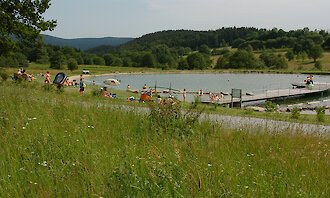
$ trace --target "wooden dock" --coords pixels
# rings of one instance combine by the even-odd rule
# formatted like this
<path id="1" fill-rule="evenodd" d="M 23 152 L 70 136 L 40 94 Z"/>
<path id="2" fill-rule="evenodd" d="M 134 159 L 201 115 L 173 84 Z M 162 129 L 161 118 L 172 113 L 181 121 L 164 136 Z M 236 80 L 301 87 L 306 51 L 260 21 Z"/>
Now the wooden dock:
<path id="1" fill-rule="evenodd" d="M 305 88 L 285 89 L 269 90 L 264 93 L 251 96 L 242 96 L 242 103 L 246 102 L 250 102 L 263 100 L 267 100 L 282 99 L 288 97 L 297 97 L 310 94 L 317 93 L 322 93 L 326 91 L 330 90 L 330 84 L 328 83 L 322 83 L 318 84 L 314 84 L 314 88 Z M 223 100 L 211 102 L 212 101 L 203 101 L 203 103 L 210 104 L 215 104 L 213 103 L 222 104 L 231 104 L 232 101 L 231 98 L 224 98 Z M 234 98 L 232 103 L 240 103 L 240 99 L 238 98 Z"/>

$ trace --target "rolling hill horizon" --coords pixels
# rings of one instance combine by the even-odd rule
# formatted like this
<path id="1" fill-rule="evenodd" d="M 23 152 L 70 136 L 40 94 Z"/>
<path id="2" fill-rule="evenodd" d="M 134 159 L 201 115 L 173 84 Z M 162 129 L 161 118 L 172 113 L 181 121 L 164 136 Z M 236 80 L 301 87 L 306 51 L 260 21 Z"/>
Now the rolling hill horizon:
<path id="1" fill-rule="evenodd" d="M 108 46 L 114 46 L 114 47 L 128 42 L 133 40 L 136 38 L 122 37 L 113 37 L 93 38 L 82 38 L 66 39 L 58 37 L 52 36 L 46 34 L 42 34 L 43 38 L 43 41 L 47 44 L 55 45 L 63 47 L 66 46 L 74 47 L 83 50 L 87 50 L 89 49 L 107 45 Z"/>

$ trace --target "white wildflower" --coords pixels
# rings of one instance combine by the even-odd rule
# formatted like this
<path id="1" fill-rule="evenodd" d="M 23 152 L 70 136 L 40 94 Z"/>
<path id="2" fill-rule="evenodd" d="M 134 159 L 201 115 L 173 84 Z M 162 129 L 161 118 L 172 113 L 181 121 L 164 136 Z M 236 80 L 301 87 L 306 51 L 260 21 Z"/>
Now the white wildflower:
<path id="1" fill-rule="evenodd" d="M 47 164 L 47 161 L 43 161 L 43 163 L 40 163 L 39 161 L 38 165 L 45 166 L 46 168 Z"/>

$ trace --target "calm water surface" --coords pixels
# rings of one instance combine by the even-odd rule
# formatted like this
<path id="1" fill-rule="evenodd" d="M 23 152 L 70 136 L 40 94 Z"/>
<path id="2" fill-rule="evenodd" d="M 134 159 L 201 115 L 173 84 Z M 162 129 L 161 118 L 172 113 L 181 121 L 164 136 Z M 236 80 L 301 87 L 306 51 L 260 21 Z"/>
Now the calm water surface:
<path id="1" fill-rule="evenodd" d="M 149 74 L 127 75 L 115 75 L 103 77 L 86 78 L 86 82 L 91 84 L 94 79 L 97 85 L 106 86 L 103 81 L 107 79 L 112 78 L 121 80 L 121 84 L 112 88 L 125 90 L 129 84 L 132 89 L 141 89 L 145 83 L 149 87 L 153 87 L 157 84 L 157 89 L 168 90 L 171 85 L 172 89 L 178 90 L 197 91 L 201 89 L 205 92 L 219 93 L 220 91 L 225 92 L 231 92 L 231 89 L 236 88 L 242 89 L 243 92 L 252 92 L 255 94 L 263 93 L 269 90 L 292 88 L 291 83 L 294 82 L 303 82 L 307 77 L 307 75 L 298 74 L 230 74 L 217 73 L 215 74 Z M 314 81 L 319 82 L 330 83 L 330 76 L 322 75 L 314 75 Z M 323 100 L 330 99 L 329 95 L 324 97 L 312 99 L 315 100 Z M 187 94 L 188 101 L 192 101 L 194 98 L 193 94 Z M 182 95 L 180 94 L 175 95 L 178 99 L 182 99 Z M 330 101 L 321 104 L 330 106 Z M 207 100 L 209 96 L 203 96 L 203 100 Z"/>

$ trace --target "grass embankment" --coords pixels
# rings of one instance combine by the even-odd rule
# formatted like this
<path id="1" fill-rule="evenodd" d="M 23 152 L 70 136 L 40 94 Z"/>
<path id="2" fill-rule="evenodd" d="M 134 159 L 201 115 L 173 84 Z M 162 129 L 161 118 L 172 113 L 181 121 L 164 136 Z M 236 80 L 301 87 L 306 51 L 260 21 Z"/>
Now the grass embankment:
<path id="1" fill-rule="evenodd" d="M 274 134 L 264 134 L 262 130 L 247 134 L 244 129 L 237 131 L 223 129 L 215 123 L 193 123 L 183 119 L 166 120 L 163 115 L 155 118 L 132 111 L 124 111 L 120 108 L 113 109 L 101 104 L 109 104 L 109 100 L 105 101 L 99 100 L 95 104 L 87 102 L 94 98 L 87 95 L 83 97 L 66 93 L 59 93 L 55 91 L 47 91 L 38 83 L 15 84 L 6 82 L 0 85 L 0 129 L 0 197 L 120 197 L 165 196 L 204 197 L 232 196 L 255 197 L 283 197 L 287 196 L 329 197 L 329 141 L 328 137 L 308 136 L 297 133 L 286 132 Z M 184 138 L 176 134 L 187 134 Z"/>
<path id="2" fill-rule="evenodd" d="M 317 115 L 300 114 L 298 118 L 292 118 L 292 114 L 290 113 L 265 112 L 261 112 L 250 110 L 246 110 L 238 108 L 229 108 L 216 105 L 201 104 L 197 107 L 196 111 L 203 110 L 204 113 L 217 114 L 229 116 L 252 117 L 258 118 L 275 120 L 292 122 L 327 125 L 330 125 L 330 115 L 323 115 L 324 121 L 319 121 Z M 120 105 L 141 107 L 145 107 L 146 105 L 141 103 L 135 102 L 128 102 L 127 100 L 121 99 L 120 100 L 101 97 L 89 97 L 93 95 L 93 92 L 97 92 L 101 88 L 98 86 L 93 86 L 89 85 L 85 90 L 85 93 L 87 96 L 86 100 L 90 102 L 97 103 L 95 102 L 107 103 L 111 102 Z M 140 94 L 132 93 L 130 91 L 108 88 L 109 93 L 115 93 L 120 98 L 128 98 L 132 96 L 137 99 L 140 97 Z M 69 87 L 65 87 L 65 92 L 73 98 L 77 96 L 80 88 Z M 182 107 L 185 111 L 190 108 L 191 104 L 187 102 L 182 102 Z M 154 102 L 156 100 L 156 96 L 154 94 L 153 98 Z"/>
<path id="3" fill-rule="evenodd" d="M 323 57 L 319 59 L 323 67 L 322 70 L 315 69 L 314 64 L 315 64 L 311 59 L 299 60 L 295 59 L 295 60 L 289 62 L 288 69 L 269 70 L 269 69 L 258 70 L 252 69 L 233 69 L 219 70 L 215 70 L 211 68 L 207 70 L 200 70 L 186 71 L 171 69 L 167 70 L 163 70 L 160 68 L 152 68 L 130 67 L 104 66 L 96 65 L 79 65 L 77 70 L 72 71 L 65 69 L 60 70 L 50 69 L 48 64 L 42 64 L 30 63 L 29 67 L 26 68 L 29 74 L 34 73 L 32 74 L 44 73 L 49 70 L 52 76 L 60 72 L 65 71 L 69 76 L 76 75 L 80 75 L 83 69 L 89 70 L 91 75 L 110 73 L 124 73 L 147 72 L 221 72 L 258 72 L 265 73 L 269 72 L 274 73 L 300 73 L 323 74 L 330 74 L 330 52 L 323 52 Z M 220 56 L 212 56 L 211 59 L 212 63 L 212 67 L 214 67 L 217 60 Z M 10 73 L 17 72 L 17 68 L 9 68 Z M 256 56 L 260 55 L 261 52 L 255 51 Z M 276 52 L 283 54 L 286 52 L 280 51 Z"/>
<path id="4" fill-rule="evenodd" d="M 268 112 L 261 112 L 250 110 L 245 110 L 237 108 L 231 108 L 219 107 L 212 105 L 206 105 L 204 106 L 206 114 L 207 113 L 218 114 L 230 116 L 251 117 L 266 119 L 271 120 L 286 121 L 290 122 L 305 123 L 321 125 L 330 125 L 330 115 L 325 115 L 323 116 L 324 120 L 322 121 L 318 120 L 318 119 L 317 115 L 301 114 L 300 113 L 298 118 L 294 118 L 292 117 L 292 113 L 288 113 Z"/>
<path id="5" fill-rule="evenodd" d="M 303 123 L 319 124 L 326 125 L 330 125 L 330 115 L 324 115 L 324 120 L 322 123 L 318 120 L 316 115 L 308 115 L 304 114 L 300 115 L 298 119 L 292 119 L 291 113 L 280 113 L 262 112 L 258 112 L 250 110 L 245 110 L 234 108 L 235 109 L 228 108 L 224 108 L 220 106 L 208 105 L 199 105 L 205 109 L 204 113 L 209 113 L 226 115 L 231 116 L 254 117 L 266 119 L 270 119 L 282 121 L 287 121 Z M 148 70 L 147 68 L 125 68 L 119 67 L 97 66 L 90 66 L 97 68 L 94 74 L 101 74 L 105 72 L 107 68 L 111 68 L 111 72 L 125 72 L 129 73 L 134 72 L 147 72 L 145 71 L 154 72 L 161 72 L 161 70 L 153 69 Z M 118 96 L 123 98 L 132 96 L 138 99 L 140 95 L 123 90 L 118 90 L 113 88 L 109 88 L 109 93 L 116 93 Z M 45 70 L 38 70 L 44 66 L 36 64 L 31 64 L 33 65 L 27 69 L 35 72 L 32 73 L 37 77 L 36 81 L 40 83 L 44 82 L 44 77 L 38 77 L 37 74 L 41 72 L 45 73 Z M 80 88 L 67 87 L 69 88 L 65 88 L 65 92 L 73 97 L 77 96 Z M 85 93 L 88 95 L 92 95 L 92 92 L 98 91 L 101 88 L 98 86 L 93 86 L 89 85 L 86 89 Z M 116 103 L 119 104 L 141 106 L 140 104 L 132 103 L 128 103 L 123 100 L 117 100 Z M 96 100 L 101 101 L 108 101 L 108 98 L 100 98 L 96 97 L 90 98 L 89 96 L 89 100 L 95 102 Z M 51 79 L 53 79 L 56 73 L 61 72 L 60 70 L 52 70 L 52 74 Z M 70 74 L 70 71 L 66 71 L 69 76 L 78 75 L 77 70 Z M 186 109 L 189 105 L 189 103 L 185 103 L 182 108 Z M 8 72 L 12 72 L 15 70 L 13 68 L 5 70 Z M 125 70 L 119 70 L 123 68 Z"/>

